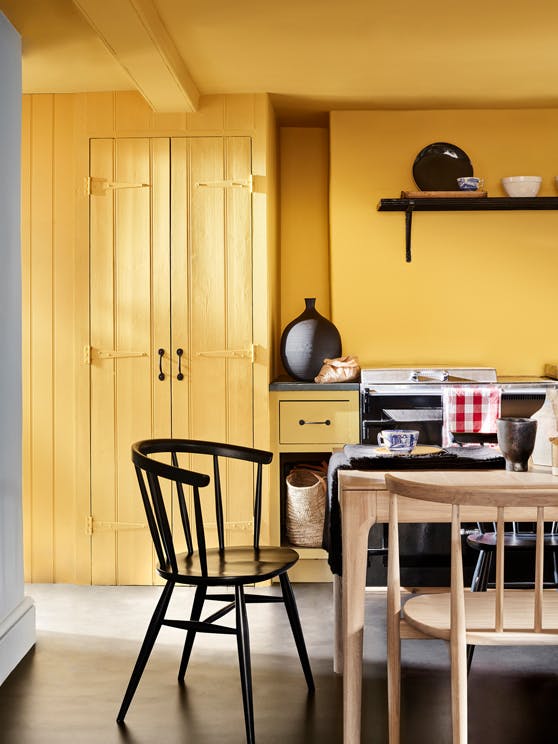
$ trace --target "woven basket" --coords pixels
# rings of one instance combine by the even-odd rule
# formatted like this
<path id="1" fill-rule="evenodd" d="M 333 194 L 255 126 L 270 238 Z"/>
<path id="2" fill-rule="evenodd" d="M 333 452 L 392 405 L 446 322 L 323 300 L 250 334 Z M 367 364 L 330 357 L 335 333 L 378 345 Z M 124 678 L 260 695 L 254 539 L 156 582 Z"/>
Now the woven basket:
<path id="1" fill-rule="evenodd" d="M 295 469 L 289 473 L 286 479 L 287 488 L 286 505 L 286 535 L 288 543 L 294 546 L 313 547 L 321 547 L 323 534 L 327 488 L 325 479 L 310 470 L 302 469 Z"/>

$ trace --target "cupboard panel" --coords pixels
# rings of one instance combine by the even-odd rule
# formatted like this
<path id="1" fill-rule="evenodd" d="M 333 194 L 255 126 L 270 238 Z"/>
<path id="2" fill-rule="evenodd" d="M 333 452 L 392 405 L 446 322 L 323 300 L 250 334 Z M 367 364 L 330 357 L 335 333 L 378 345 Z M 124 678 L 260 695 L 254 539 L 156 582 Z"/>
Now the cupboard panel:
<path id="1" fill-rule="evenodd" d="M 146 521 L 130 456 L 130 443 L 148 436 L 175 436 L 253 444 L 252 422 L 253 390 L 251 357 L 228 358 L 230 350 L 252 348 L 251 202 L 248 188 L 232 195 L 223 182 L 227 177 L 248 180 L 250 173 L 250 138 L 203 138 L 99 140 L 92 143 L 92 176 L 116 181 L 117 187 L 104 196 L 91 196 L 92 360 L 91 368 L 93 564 L 93 583 L 150 583 L 154 579 L 151 541 L 147 530 L 136 528 Z M 244 498 L 247 475 L 234 465 L 223 472 L 225 516 L 231 541 L 245 542 L 244 530 L 252 518 L 252 503 Z M 207 472 L 212 463 L 191 457 L 189 466 Z M 119 184 L 150 184 L 149 188 L 118 188 Z M 181 364 L 182 380 L 178 379 L 178 349 L 182 349 Z M 208 529 L 208 543 L 214 542 L 214 530 Z"/>

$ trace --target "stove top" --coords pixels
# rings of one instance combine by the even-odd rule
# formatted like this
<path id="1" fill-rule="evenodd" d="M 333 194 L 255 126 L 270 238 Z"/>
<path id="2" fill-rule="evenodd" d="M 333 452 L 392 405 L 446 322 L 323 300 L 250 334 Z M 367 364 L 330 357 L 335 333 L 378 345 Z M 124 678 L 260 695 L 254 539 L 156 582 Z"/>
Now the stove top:
<path id="1" fill-rule="evenodd" d="M 496 384 L 504 389 L 511 388 L 517 389 L 521 387 L 526 388 L 557 387 L 557 381 L 549 377 L 525 375 L 510 375 L 498 376 L 495 368 L 487 367 L 444 367 L 440 366 L 418 367 L 403 367 L 377 368 L 362 369 L 361 374 L 361 389 L 373 388 L 380 389 L 384 386 L 392 386 L 407 390 L 419 385 L 424 391 L 439 389 L 441 385 Z"/>
<path id="2" fill-rule="evenodd" d="M 468 383 L 495 383 L 497 379 L 496 369 L 487 367 L 448 367 L 436 366 L 434 367 L 403 367 L 362 369 L 361 374 L 361 384 L 366 385 L 381 383 L 388 384 L 436 384 L 445 383 L 449 384 Z"/>

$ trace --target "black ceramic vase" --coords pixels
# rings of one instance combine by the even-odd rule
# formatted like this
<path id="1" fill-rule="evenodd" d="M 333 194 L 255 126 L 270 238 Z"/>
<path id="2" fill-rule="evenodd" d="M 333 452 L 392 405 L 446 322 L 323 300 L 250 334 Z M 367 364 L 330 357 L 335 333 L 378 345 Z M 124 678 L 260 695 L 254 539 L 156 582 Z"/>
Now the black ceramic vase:
<path id="1" fill-rule="evenodd" d="M 338 358 L 341 354 L 341 340 L 339 332 L 335 326 L 315 309 L 316 298 L 305 298 L 306 307 L 303 313 L 288 324 L 282 334 L 280 351 L 283 364 L 288 374 L 297 379 L 307 381 L 313 380 L 320 370 L 325 358 Z"/>
<path id="2" fill-rule="evenodd" d="M 528 418 L 498 418 L 497 423 L 497 434 L 498 444 L 506 462 L 506 470 L 517 471 L 527 471 L 529 458 L 533 452 L 537 428 L 537 420 Z"/>

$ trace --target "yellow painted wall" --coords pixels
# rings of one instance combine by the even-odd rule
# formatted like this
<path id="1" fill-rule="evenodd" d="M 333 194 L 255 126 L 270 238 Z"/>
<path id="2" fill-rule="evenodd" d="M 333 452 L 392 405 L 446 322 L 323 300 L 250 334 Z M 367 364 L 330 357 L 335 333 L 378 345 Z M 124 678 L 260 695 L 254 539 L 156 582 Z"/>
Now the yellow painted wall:
<path id="1" fill-rule="evenodd" d="M 483 177 L 490 196 L 504 196 L 499 178 L 511 175 L 542 175 L 541 196 L 557 195 L 554 178 L 558 171 L 558 109 L 545 110 L 419 111 L 333 112 L 330 121 L 331 156 L 330 199 L 332 319 L 341 332 L 344 353 L 358 354 L 364 367 L 397 364 L 474 364 L 495 366 L 500 374 L 541 374 L 544 363 L 557 359 L 558 347 L 554 321 L 558 266 L 558 212 L 449 212 L 417 213 L 413 219 L 413 262 L 404 263 L 404 213 L 382 213 L 375 210 L 380 198 L 398 197 L 402 189 L 413 189 L 412 164 L 418 152 L 430 142 L 445 141 L 458 145 L 470 155 L 476 175 Z"/>
<path id="2" fill-rule="evenodd" d="M 255 309 L 254 340 L 258 350 L 254 375 L 254 435 L 256 446 L 269 448 L 269 410 L 268 399 L 269 365 L 275 343 L 271 333 L 279 302 L 268 304 L 267 288 L 270 281 L 276 297 L 277 238 L 274 115 L 267 95 L 209 96 L 202 99 L 199 111 L 193 114 L 154 114 L 137 92 L 111 92 L 105 93 L 24 96 L 22 122 L 22 299 L 23 373 L 23 491 L 26 581 L 89 583 L 91 566 L 90 539 L 84 530 L 90 509 L 89 480 L 89 368 L 83 364 L 83 347 L 89 344 L 89 264 L 88 199 L 83 185 L 88 174 L 89 139 L 93 137 L 127 137 L 247 135 L 253 137 L 253 167 L 255 185 L 253 223 Z M 270 529 L 264 516 L 263 535 Z"/>
<path id="3" fill-rule="evenodd" d="M 317 308 L 322 315 L 329 317 L 330 305 L 328 190 L 329 164 L 329 139 L 328 130 L 323 128 L 282 127 L 280 131 L 280 159 L 281 247 L 281 328 L 285 326 L 304 310 L 304 297 L 317 297 Z"/>

